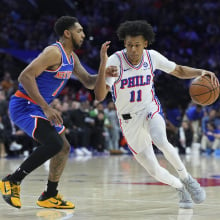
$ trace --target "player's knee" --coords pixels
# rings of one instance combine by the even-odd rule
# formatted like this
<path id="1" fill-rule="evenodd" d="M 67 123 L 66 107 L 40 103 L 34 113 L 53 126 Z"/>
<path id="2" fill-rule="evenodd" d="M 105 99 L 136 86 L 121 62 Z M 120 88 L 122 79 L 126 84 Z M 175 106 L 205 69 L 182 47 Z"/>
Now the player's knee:
<path id="1" fill-rule="evenodd" d="M 62 150 L 63 150 L 64 143 L 62 139 L 59 134 L 52 134 L 52 135 L 48 137 L 44 144 L 46 148 L 47 147 L 50 150 L 51 154 L 55 155 L 56 154 L 60 152 Z"/>
<path id="2" fill-rule="evenodd" d="M 152 134 L 151 137 L 153 142 L 156 146 L 160 148 L 160 147 L 164 147 L 165 146 L 170 143 L 168 141 L 167 139 L 165 135 L 165 137 L 162 135 L 156 134 Z"/>
<path id="3" fill-rule="evenodd" d="M 64 142 L 60 135 L 57 132 L 55 128 L 51 126 L 49 121 L 42 119 L 38 119 L 37 127 L 35 131 L 34 136 L 43 146 L 47 148 L 48 154 L 48 155 L 53 156 L 59 152 L 63 149 Z"/>
<path id="4" fill-rule="evenodd" d="M 35 136 L 40 143 L 40 144 L 44 146 L 47 150 L 48 155 L 52 156 L 51 157 L 58 153 L 62 150 L 64 143 L 63 139 L 60 136 L 56 131 L 52 129 L 47 132 L 47 136 L 41 135 L 41 133 L 37 133 L 37 135 Z"/>

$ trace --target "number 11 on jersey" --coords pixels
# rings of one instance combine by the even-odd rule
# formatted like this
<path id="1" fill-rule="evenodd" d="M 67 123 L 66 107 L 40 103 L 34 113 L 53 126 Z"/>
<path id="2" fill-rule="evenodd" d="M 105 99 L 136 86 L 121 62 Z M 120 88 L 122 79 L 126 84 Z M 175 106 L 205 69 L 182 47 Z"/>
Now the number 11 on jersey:
<path id="1" fill-rule="evenodd" d="M 134 91 L 134 90 L 130 92 L 130 102 L 134 102 L 137 101 L 138 102 L 142 101 L 142 90 Z"/>

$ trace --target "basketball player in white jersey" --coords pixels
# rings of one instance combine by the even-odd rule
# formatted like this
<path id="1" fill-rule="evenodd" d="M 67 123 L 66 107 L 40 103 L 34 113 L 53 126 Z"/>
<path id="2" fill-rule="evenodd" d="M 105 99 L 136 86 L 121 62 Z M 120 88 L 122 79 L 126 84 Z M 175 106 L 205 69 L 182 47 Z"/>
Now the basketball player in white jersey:
<path id="1" fill-rule="evenodd" d="M 157 69 L 175 76 L 179 78 L 187 79 L 196 77 L 202 75 L 209 75 L 213 83 L 218 84 L 214 73 L 204 70 L 191 68 L 191 67 L 177 65 L 176 63 L 172 62 L 155 50 L 146 50 L 147 46 L 153 42 L 154 38 L 154 33 L 150 24 L 143 20 L 127 21 L 120 25 L 117 31 L 119 39 L 124 41 L 125 49 L 115 53 L 108 58 L 107 52 L 110 42 L 103 43 L 101 51 L 101 60 L 98 77 L 96 83 L 95 90 L 96 99 L 102 101 L 106 96 L 110 89 L 115 103 L 122 132 L 128 143 L 129 147 L 137 161 L 148 171 L 151 176 L 161 182 L 169 185 L 177 189 L 180 197 L 179 208 L 193 208 L 193 202 L 197 203 L 201 203 L 206 199 L 206 194 L 204 190 L 196 180 L 188 173 L 175 148 L 169 143 L 167 139 L 165 122 L 161 110 L 160 104 L 155 94 L 153 85 L 154 71 Z M 162 151 L 166 159 L 170 162 L 177 172 L 180 178 L 178 178 L 170 174 L 167 170 L 160 166 L 156 157 L 152 146 L 152 142 Z M 108 66 L 116 66 L 120 77 L 106 78 L 103 69 Z"/>

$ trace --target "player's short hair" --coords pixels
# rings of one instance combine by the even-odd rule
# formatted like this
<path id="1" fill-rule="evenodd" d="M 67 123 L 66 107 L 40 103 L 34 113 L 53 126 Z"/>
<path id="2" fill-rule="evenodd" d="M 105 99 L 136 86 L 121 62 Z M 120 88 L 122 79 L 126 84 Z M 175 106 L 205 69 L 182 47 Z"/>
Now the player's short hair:
<path id="1" fill-rule="evenodd" d="M 155 38 L 155 34 L 151 25 L 145 20 L 134 20 L 132 21 L 126 21 L 123 23 L 121 23 L 117 30 L 117 35 L 119 39 L 119 40 L 123 40 L 127 37 L 125 36 L 131 36 L 133 37 L 138 36 L 140 35 L 144 37 L 144 39 L 148 41 L 148 44 L 152 44 L 154 42 Z"/>
<path id="2" fill-rule="evenodd" d="M 55 22 L 54 26 L 54 30 L 56 34 L 60 37 L 63 35 L 65 30 L 67 30 L 75 25 L 78 21 L 79 20 L 75 17 L 67 16 L 62 16 Z"/>

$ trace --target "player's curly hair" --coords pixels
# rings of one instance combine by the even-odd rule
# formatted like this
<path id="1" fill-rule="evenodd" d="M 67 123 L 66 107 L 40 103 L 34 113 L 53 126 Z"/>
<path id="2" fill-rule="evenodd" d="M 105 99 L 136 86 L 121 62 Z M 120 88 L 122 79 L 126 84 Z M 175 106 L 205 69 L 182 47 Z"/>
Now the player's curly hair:
<path id="1" fill-rule="evenodd" d="M 144 39 L 148 41 L 148 44 L 152 44 L 154 42 L 155 38 L 155 34 L 151 25 L 145 20 L 135 20 L 131 21 L 126 21 L 123 23 L 121 23 L 117 30 L 117 35 L 119 39 L 119 40 L 123 40 L 127 37 L 125 36 L 131 36 L 133 37 L 141 35 L 145 38 Z"/>
<path id="2" fill-rule="evenodd" d="M 76 17 L 66 16 L 62 16 L 55 22 L 54 26 L 54 30 L 56 34 L 60 37 L 64 34 L 64 31 L 69 29 L 69 28 L 74 26 L 77 21 L 78 23 L 78 19 Z"/>

